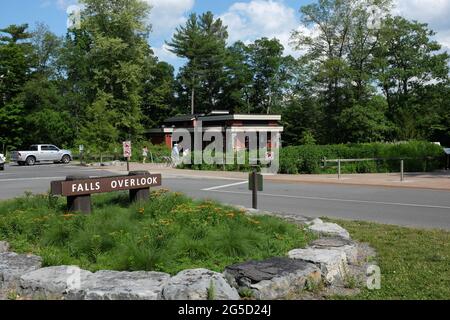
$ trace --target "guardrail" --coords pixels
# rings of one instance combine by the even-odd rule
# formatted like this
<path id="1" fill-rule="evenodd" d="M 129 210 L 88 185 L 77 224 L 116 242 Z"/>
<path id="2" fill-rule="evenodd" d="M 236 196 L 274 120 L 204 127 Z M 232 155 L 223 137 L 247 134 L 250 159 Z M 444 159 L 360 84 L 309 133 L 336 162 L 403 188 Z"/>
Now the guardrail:
<path id="1" fill-rule="evenodd" d="M 98 154 L 82 154 L 78 153 L 73 155 L 73 159 L 79 160 L 83 163 L 90 163 L 97 162 L 101 163 L 111 161 L 125 161 L 122 155 L 116 154 L 117 155 L 110 154 L 106 154 L 102 155 Z M 162 153 L 158 153 L 148 152 L 148 158 L 149 162 L 153 164 L 158 163 L 167 163 L 167 158 L 171 158 L 166 156 Z"/>
<path id="2" fill-rule="evenodd" d="M 431 160 L 436 159 L 432 157 L 416 158 L 409 157 L 405 157 L 403 158 L 377 158 L 355 159 L 328 159 L 324 158 L 322 161 L 324 164 L 324 168 L 325 166 L 326 168 L 328 163 L 337 163 L 337 169 L 338 179 L 340 180 L 342 176 L 342 163 L 366 162 L 377 161 L 400 161 L 400 180 L 401 182 L 405 181 L 405 160 L 421 160 L 425 159 L 427 160 Z"/>

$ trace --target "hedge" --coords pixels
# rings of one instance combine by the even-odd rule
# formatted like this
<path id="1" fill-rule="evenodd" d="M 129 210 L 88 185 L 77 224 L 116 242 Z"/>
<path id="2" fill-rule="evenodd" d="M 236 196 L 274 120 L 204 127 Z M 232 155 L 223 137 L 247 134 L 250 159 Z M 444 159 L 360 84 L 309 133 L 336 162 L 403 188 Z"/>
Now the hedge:
<path id="1" fill-rule="evenodd" d="M 311 174 L 336 173 L 338 164 L 329 162 L 325 167 L 323 160 L 328 159 L 332 160 L 337 159 L 363 159 L 376 158 L 385 160 L 350 163 L 342 163 L 342 173 L 380 173 L 399 172 L 400 168 L 400 158 L 405 159 L 405 172 L 428 172 L 437 170 L 445 167 L 445 156 L 441 147 L 432 143 L 421 141 L 409 141 L 411 142 L 393 143 L 377 143 L 355 144 L 298 146 L 286 147 L 281 150 L 280 157 L 280 173 L 291 174 Z M 179 168 L 198 170 L 250 171 L 250 165 L 204 165 L 183 165 Z"/>
<path id="2" fill-rule="evenodd" d="M 312 146 L 298 146 L 282 148 L 280 156 L 280 173 L 297 174 L 302 173 L 307 174 L 336 173 L 336 163 L 328 163 L 328 166 L 324 166 L 323 159 L 363 159 L 376 158 L 385 160 L 350 163 L 342 163 L 342 173 L 379 173 L 398 172 L 400 169 L 400 163 L 399 159 L 405 159 L 405 171 L 410 172 L 428 172 L 444 168 L 445 164 L 445 159 L 443 151 L 441 147 L 432 143 L 420 141 L 412 141 L 401 143 L 374 143 L 358 144 L 336 145 Z"/>

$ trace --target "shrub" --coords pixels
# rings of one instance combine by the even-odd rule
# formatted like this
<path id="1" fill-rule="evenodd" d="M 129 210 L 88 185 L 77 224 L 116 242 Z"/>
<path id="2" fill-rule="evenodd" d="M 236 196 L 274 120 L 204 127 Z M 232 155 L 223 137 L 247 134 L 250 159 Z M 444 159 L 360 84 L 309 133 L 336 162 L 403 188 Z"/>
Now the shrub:
<path id="1" fill-rule="evenodd" d="M 286 255 L 289 250 L 303 247 L 311 240 L 312 236 L 296 226 L 272 217 L 251 217 L 236 209 L 207 201 L 195 201 L 180 194 L 157 191 L 152 194 L 152 200 L 143 204 L 123 204 L 126 193 L 99 195 L 93 197 L 94 211 L 92 215 L 72 214 L 64 214 L 64 199 L 59 199 L 56 205 L 50 206 L 47 195 L 27 197 L 0 203 L 0 240 L 8 240 L 17 253 L 32 253 L 42 256 L 45 266 L 62 265 L 76 265 L 92 271 L 103 270 L 134 271 L 159 271 L 175 274 L 184 269 L 205 268 L 220 272 L 228 265 L 245 261 Z"/>

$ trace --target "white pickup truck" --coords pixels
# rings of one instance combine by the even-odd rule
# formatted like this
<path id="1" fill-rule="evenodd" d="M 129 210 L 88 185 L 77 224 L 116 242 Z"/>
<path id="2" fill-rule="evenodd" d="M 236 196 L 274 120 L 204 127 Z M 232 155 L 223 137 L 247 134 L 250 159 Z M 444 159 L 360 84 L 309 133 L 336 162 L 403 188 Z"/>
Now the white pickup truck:
<path id="1" fill-rule="evenodd" d="M 4 169 L 5 164 L 6 160 L 4 155 L 2 154 L 0 154 L 0 171 L 3 171 Z"/>
<path id="2" fill-rule="evenodd" d="M 25 165 L 32 166 L 39 162 L 47 162 L 62 163 L 67 164 L 72 161 L 72 155 L 70 151 L 60 149 L 53 145 L 32 145 L 28 151 L 15 151 L 11 153 L 11 162 L 16 162 L 21 166 Z"/>

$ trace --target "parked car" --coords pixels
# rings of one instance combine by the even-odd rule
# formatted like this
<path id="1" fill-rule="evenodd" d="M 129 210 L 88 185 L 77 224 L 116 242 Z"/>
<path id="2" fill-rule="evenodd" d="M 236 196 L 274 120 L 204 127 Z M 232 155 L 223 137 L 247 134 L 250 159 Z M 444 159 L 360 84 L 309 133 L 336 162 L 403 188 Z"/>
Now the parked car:
<path id="1" fill-rule="evenodd" d="M 0 171 L 3 171 L 5 167 L 6 158 L 5 157 L 3 154 L 0 154 Z"/>
<path id="2" fill-rule="evenodd" d="M 25 165 L 32 166 L 38 163 L 43 162 L 47 162 L 62 163 L 67 164 L 71 162 L 73 158 L 71 152 L 67 150 L 63 150 L 53 145 L 32 145 L 28 151 L 15 151 L 11 153 L 11 162 L 15 162 L 22 166 Z"/>

